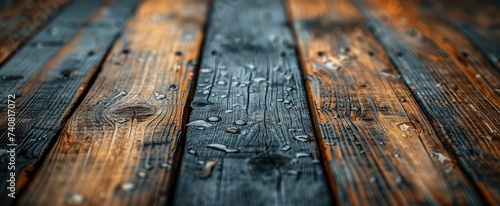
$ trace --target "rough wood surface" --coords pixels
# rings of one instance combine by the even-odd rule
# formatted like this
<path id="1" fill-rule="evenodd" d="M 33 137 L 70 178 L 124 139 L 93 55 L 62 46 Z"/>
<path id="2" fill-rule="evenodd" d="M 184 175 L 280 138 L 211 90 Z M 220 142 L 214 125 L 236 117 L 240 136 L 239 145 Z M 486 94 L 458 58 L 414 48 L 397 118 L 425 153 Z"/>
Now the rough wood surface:
<path id="1" fill-rule="evenodd" d="M 1 0 L 0 3 L 0 65 L 19 48 L 19 46 L 26 41 L 43 26 L 55 15 L 63 8 L 60 8 L 70 0 L 20 0 L 13 2 L 5 2 L 3 7 Z M 55 30 L 47 30 L 44 32 L 55 32 Z"/>
<path id="2" fill-rule="evenodd" d="M 428 12 L 438 12 L 446 19 L 453 24 L 470 39 L 489 60 L 495 65 L 497 69 L 500 69 L 500 7 L 496 5 L 488 0 L 476 0 L 472 1 L 464 0 L 446 0 L 442 1 L 436 1 L 436 3 L 432 5 L 423 4 L 423 10 L 428 9 Z"/>
<path id="3" fill-rule="evenodd" d="M 358 0 L 358 5 L 371 20 L 367 28 L 373 31 L 421 106 L 439 133 L 442 142 L 452 156 L 446 157 L 457 162 L 475 184 L 487 202 L 494 204 L 500 204 L 500 176 L 498 172 L 500 165 L 500 153 L 499 144 L 500 138 L 499 83 L 499 71 L 491 66 L 471 44 L 455 29 L 437 15 L 419 12 L 417 8 L 407 4 L 396 4 L 384 1 L 372 0 L 364 1 Z M 428 154 L 437 158 L 442 157 L 434 152 Z M 461 183 L 455 187 L 464 187 Z"/>
<path id="4" fill-rule="evenodd" d="M 64 205 L 69 204 L 92 205 L 164 205 L 170 193 L 171 179 L 171 168 L 183 125 L 184 106 L 187 100 L 196 60 L 201 44 L 207 1 L 191 0 L 144 0 L 134 18 L 128 23 L 124 35 L 113 48 L 94 84 L 81 104 L 67 123 L 55 146 L 50 152 L 21 200 L 21 205 Z"/>
<path id="5" fill-rule="evenodd" d="M 284 2 L 280 0 L 256 1 L 229 1 L 215 0 L 205 42 L 195 96 L 191 106 L 193 110 L 190 116 L 186 136 L 186 145 L 177 182 L 174 203 L 178 205 L 237 205 L 241 204 L 264 205 L 329 205 L 332 201 L 315 140 L 314 130 L 308 108 L 301 75 L 296 56 L 293 36 L 286 22 Z"/>
<path id="6" fill-rule="evenodd" d="M 60 28 L 61 33 L 55 36 L 40 32 L 33 40 L 10 59 L 0 70 L 0 94 L 4 97 L 11 94 L 16 96 L 16 128 L 14 133 L 18 144 L 16 153 L 17 197 L 32 176 L 37 162 L 43 155 L 45 149 L 59 133 L 67 117 L 99 66 L 121 30 L 125 20 L 132 12 L 135 7 L 135 0 L 124 1 L 103 5 L 101 0 L 90 0 L 86 1 L 78 1 L 71 5 L 52 22 L 53 28 Z M 3 165 L 7 164 L 9 157 L 2 152 L 0 172 L 2 203 L 13 200 L 7 197 L 6 180 L 10 172 Z M 3 152 L 9 142 L 6 118 L 1 118 L 1 147 Z M 7 102 L 4 98 L 0 107 L 2 117 L 7 116 Z M 69 36 L 78 31 L 74 38 Z M 79 27 L 85 22 L 85 27 Z M 42 46 L 31 46 L 40 44 Z"/>
<path id="7" fill-rule="evenodd" d="M 327 163 L 333 176 L 336 199 L 343 205 L 367 205 L 371 204 L 390 205 L 442 205 L 475 204 L 482 202 L 473 185 L 450 158 L 448 152 L 425 115 L 377 41 L 369 32 L 365 32 L 363 26 L 365 21 L 352 3 L 344 1 L 318 0 L 289 1 L 289 12 L 294 24 L 306 76 L 306 85 L 311 95 L 311 104 L 314 111 Z M 441 156 L 437 159 L 427 155 L 432 153 Z M 454 187 L 458 183 L 462 187 Z"/>

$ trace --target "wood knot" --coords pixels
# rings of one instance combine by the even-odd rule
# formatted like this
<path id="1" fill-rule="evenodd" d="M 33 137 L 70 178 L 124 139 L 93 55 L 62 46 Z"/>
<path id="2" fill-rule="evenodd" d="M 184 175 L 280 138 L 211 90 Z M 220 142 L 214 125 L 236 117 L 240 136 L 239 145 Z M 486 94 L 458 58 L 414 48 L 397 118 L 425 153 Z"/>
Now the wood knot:
<path id="1" fill-rule="evenodd" d="M 154 106 L 148 104 L 142 103 L 137 103 L 135 104 L 130 104 L 122 105 L 112 108 L 108 111 L 108 117 L 110 117 L 113 121 L 117 121 L 123 123 L 123 121 L 127 121 L 130 120 L 135 119 L 139 122 L 141 122 L 145 121 L 149 119 L 156 114 L 156 110 Z"/>
<path id="2" fill-rule="evenodd" d="M 247 160 L 247 164 L 249 172 L 253 175 L 263 180 L 271 180 L 276 179 L 279 175 L 281 171 L 287 170 L 287 166 L 292 162 L 292 158 L 280 153 L 262 153 L 264 154 L 257 155 L 252 157 Z"/>

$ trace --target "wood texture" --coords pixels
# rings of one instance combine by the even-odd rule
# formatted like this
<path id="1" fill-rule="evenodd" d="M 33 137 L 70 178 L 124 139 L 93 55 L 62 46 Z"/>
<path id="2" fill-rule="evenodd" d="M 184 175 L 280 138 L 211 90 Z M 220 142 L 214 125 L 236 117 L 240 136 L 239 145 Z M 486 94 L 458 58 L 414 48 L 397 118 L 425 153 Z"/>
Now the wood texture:
<path id="1" fill-rule="evenodd" d="M 477 0 L 473 1 L 461 0 L 452 1 L 446 0 L 444 1 L 438 1 L 434 4 L 430 5 L 423 4 L 422 8 L 427 11 L 439 13 L 446 19 L 453 24 L 470 39 L 485 56 L 494 64 L 497 69 L 500 69 L 500 7 L 487 0 Z M 462 51 L 470 53 L 472 51 Z"/>
<path id="2" fill-rule="evenodd" d="M 309 92 L 322 143 L 321 147 L 335 182 L 334 187 L 338 202 L 343 205 L 434 205 L 478 204 L 482 201 L 467 177 L 453 161 L 424 113 L 376 40 L 369 32 L 365 32 L 363 26 L 365 21 L 355 6 L 348 1 L 314 0 L 289 1 L 289 12 L 295 28 L 306 75 L 306 85 Z M 427 154 L 440 155 L 437 159 Z"/>
<path id="3" fill-rule="evenodd" d="M 44 33 L 40 33 L 6 63 L 0 70 L 0 94 L 5 97 L 10 94 L 16 95 L 16 128 L 14 133 L 17 140 L 16 162 L 17 186 L 18 195 L 32 176 L 37 162 L 43 155 L 45 150 L 60 132 L 65 121 L 96 71 L 121 30 L 125 20 L 132 12 L 135 7 L 135 0 L 125 1 L 104 5 L 98 0 L 78 1 L 71 5 L 54 20 L 50 26 L 61 31 L 58 35 L 51 35 Z M 2 203 L 13 200 L 7 197 L 6 183 L 9 173 L 6 166 L 0 168 Z M 1 145 L 4 149 L 9 142 L 7 136 L 7 118 L 0 118 Z M 7 117 L 7 103 L 5 98 L 0 106 L 2 117 Z M 2 152 L 1 163 L 7 163 L 9 157 Z M 85 27 L 80 27 L 85 22 Z"/>
<path id="4" fill-rule="evenodd" d="M 0 4 L 0 65 L 10 56 L 37 31 L 43 26 L 63 8 L 60 8 L 71 0 L 20 0 L 13 2 L 5 2 L 3 7 L 1 1 Z M 56 33 L 57 31 L 53 29 L 44 31 L 47 32 Z"/>
<path id="5" fill-rule="evenodd" d="M 330 193 L 322 166 L 315 140 L 314 130 L 308 108 L 301 75 L 296 56 L 293 36 L 286 22 L 284 2 L 280 0 L 256 1 L 229 1 L 215 0 L 205 42 L 195 96 L 191 106 L 193 110 L 190 116 L 186 136 L 186 145 L 177 182 L 174 203 L 178 205 L 237 205 L 241 204 L 264 205 L 329 205 L 331 201 Z"/>
<path id="6" fill-rule="evenodd" d="M 124 35 L 113 48 L 92 88 L 66 125 L 54 148 L 49 153 L 42 166 L 21 201 L 21 205 L 64 205 L 69 204 L 92 205 L 138 205 L 165 204 L 170 193 L 172 165 L 183 125 L 184 106 L 187 100 L 195 63 L 201 44 L 207 1 L 191 0 L 144 0 L 134 18 L 128 23 Z"/>
<path id="7" fill-rule="evenodd" d="M 370 24 L 366 27 L 373 31 L 421 106 L 439 133 L 442 143 L 452 156 L 448 158 L 456 161 L 474 183 L 487 202 L 491 204 L 500 204 L 500 175 L 498 175 L 500 164 L 499 160 L 500 120 L 499 110 L 500 100 L 498 96 L 499 76 L 499 71 L 492 67 L 471 44 L 455 29 L 438 16 L 433 14 L 419 12 L 417 8 L 407 4 L 392 4 L 384 1 L 371 0 L 367 1 L 357 1 L 364 14 L 371 19 Z M 463 50 L 467 51 L 466 56 L 461 51 Z M 459 183 L 456 187 L 464 187 Z M 428 154 L 437 157 L 435 153 Z"/>

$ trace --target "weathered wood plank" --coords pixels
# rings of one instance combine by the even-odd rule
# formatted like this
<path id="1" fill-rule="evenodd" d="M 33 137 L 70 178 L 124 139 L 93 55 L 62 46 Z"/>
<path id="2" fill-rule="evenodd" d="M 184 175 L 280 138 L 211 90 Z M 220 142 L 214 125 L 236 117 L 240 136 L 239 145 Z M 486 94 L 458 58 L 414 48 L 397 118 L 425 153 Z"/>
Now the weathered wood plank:
<path id="1" fill-rule="evenodd" d="M 500 204 L 500 151 L 498 142 L 500 141 L 500 118 L 498 90 L 500 82 L 498 78 L 500 75 L 498 70 L 492 67 L 480 54 L 460 33 L 434 14 L 422 13 L 416 8 L 403 4 L 391 4 L 385 1 L 371 0 L 365 2 L 358 0 L 358 5 L 370 19 L 369 29 L 373 30 L 378 39 L 381 43 L 419 103 L 438 131 L 444 145 L 452 155 L 450 159 L 457 162 L 475 184 L 487 201 L 492 204 Z M 468 52 L 465 56 L 460 52 L 463 48 Z M 436 157 L 436 152 L 428 154 Z"/>
<path id="2" fill-rule="evenodd" d="M 124 35 L 113 48 L 94 84 L 81 104 L 67 123 L 61 135 L 27 190 L 21 201 L 21 205 L 62 205 L 74 203 L 85 205 L 164 205 L 174 181 L 171 181 L 171 169 L 183 124 L 184 106 L 187 100 L 196 60 L 202 41 L 207 1 L 191 0 L 144 0 L 134 18 L 128 24 Z"/>
<path id="3" fill-rule="evenodd" d="M 58 13 L 62 6 L 68 3 L 71 0 L 21 0 L 13 2 L 0 2 L 0 4 L 4 3 L 5 6 L 0 5 L 0 65 L 20 47 L 25 42 L 54 16 Z M 58 31 L 51 29 L 53 30 L 45 30 L 54 33 Z"/>
<path id="4" fill-rule="evenodd" d="M 256 1 L 229 1 L 215 0 L 205 42 L 194 99 L 191 103 L 192 111 L 186 134 L 186 144 L 175 192 L 174 205 L 238 205 L 242 204 L 263 205 L 329 205 L 331 201 L 330 193 L 315 142 L 314 131 L 308 108 L 301 75 L 296 56 L 294 40 L 286 22 L 284 2 L 280 0 Z"/>
<path id="5" fill-rule="evenodd" d="M 432 12 L 439 12 L 446 19 L 453 24 L 468 37 L 487 58 L 489 60 L 495 65 L 497 69 L 500 69 L 500 8 L 487 0 L 477 0 L 473 1 L 463 0 L 458 0 L 454 1 L 448 0 L 440 0 L 431 5 L 423 4 L 423 11 Z M 419 8 L 416 4 L 414 8 Z M 464 52 L 471 52 L 469 51 L 461 51 Z"/>
<path id="6" fill-rule="evenodd" d="M 343 205 L 435 205 L 477 204 L 482 202 L 476 190 L 467 177 L 455 163 L 446 158 L 451 156 L 441 142 L 439 137 L 407 87 L 372 34 L 363 30 L 365 20 L 353 4 L 345 1 L 319 0 L 297 0 L 288 2 L 289 11 L 297 36 L 306 76 L 306 85 L 311 97 L 311 103 L 320 133 L 321 146 L 335 181 L 335 192 L 338 202 Z M 440 158 L 433 158 L 427 154 L 438 154 Z"/>
<path id="7" fill-rule="evenodd" d="M 8 190 L 6 181 L 10 176 L 10 172 L 16 172 L 17 182 L 16 198 L 33 175 L 37 163 L 43 155 L 46 148 L 59 133 L 67 117 L 81 95 L 123 27 L 126 19 L 132 12 L 135 7 L 136 0 L 122 1 L 103 5 L 101 0 L 89 0 L 87 1 L 76 1 L 52 23 L 60 27 L 62 43 L 51 41 L 58 38 L 41 33 L 4 65 L 0 70 L 0 92 L 4 99 L 2 99 L 0 118 L 1 130 L 1 146 L 2 150 L 0 174 L 1 186 L 1 201 L 6 204 L 14 199 L 7 197 Z M 14 132 L 17 144 L 16 151 L 16 167 L 15 171 L 8 170 L 9 156 L 5 154 L 5 149 L 10 149 L 8 136 L 7 123 L 8 119 L 7 98 L 10 94 L 15 95 L 16 128 Z M 82 24 L 87 22 L 84 28 L 73 28 Z M 78 30 L 78 34 L 71 38 L 73 30 Z M 41 47 L 34 47 L 30 45 L 41 43 Z M 86 17 L 90 18 L 80 20 Z"/>

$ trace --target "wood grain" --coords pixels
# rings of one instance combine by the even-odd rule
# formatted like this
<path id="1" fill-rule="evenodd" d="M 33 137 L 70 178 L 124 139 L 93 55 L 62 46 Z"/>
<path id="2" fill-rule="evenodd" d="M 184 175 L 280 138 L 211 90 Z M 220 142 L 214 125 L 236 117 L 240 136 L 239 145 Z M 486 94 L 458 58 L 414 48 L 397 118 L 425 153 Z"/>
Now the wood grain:
<path id="1" fill-rule="evenodd" d="M 66 4 L 71 0 L 20 0 L 13 2 L 4 2 L 5 6 L 0 5 L 0 65 L 20 47 L 25 42 L 30 39 L 33 35 L 59 12 L 65 4 Z M 54 33 L 58 31 L 52 29 L 50 30 L 46 30 L 44 31 Z"/>
<path id="2" fill-rule="evenodd" d="M 404 3 L 393 3 L 375 0 L 364 1 L 357 1 L 364 14 L 369 17 L 371 21 L 367 28 L 373 31 L 408 86 L 438 132 L 442 142 L 451 155 L 450 159 L 456 161 L 482 194 L 486 201 L 492 204 L 500 204 L 500 180 L 499 169 L 500 113 L 499 109 L 500 101 L 498 95 L 499 71 L 491 66 L 470 43 L 458 31 L 434 14 L 420 12 L 414 7 Z M 460 54 L 462 49 L 466 49 L 468 55 Z M 431 156 L 440 157 L 435 153 L 430 153 Z M 457 187 L 463 187 L 460 183 Z"/>
<path id="3" fill-rule="evenodd" d="M 373 35 L 363 30 L 365 20 L 354 5 L 348 1 L 314 0 L 289 1 L 289 11 L 296 33 L 303 62 L 307 88 L 311 97 L 311 101 L 320 134 L 321 144 L 335 183 L 334 187 L 338 202 L 343 205 L 433 205 L 477 204 L 482 201 L 467 177 L 455 163 L 449 159 L 450 155 L 441 143 L 439 137 L 400 76 Z M 432 153 L 442 155 L 441 159 L 426 155 Z M 454 187 L 458 183 L 462 187 Z"/>
<path id="4" fill-rule="evenodd" d="M 78 1 L 71 5 L 51 23 L 58 25 L 66 25 L 66 30 L 61 26 L 61 33 L 58 37 L 41 33 L 31 40 L 30 44 L 42 43 L 42 47 L 27 45 L 16 54 L 0 70 L 0 94 L 5 97 L 10 94 L 16 95 L 16 128 L 14 133 L 18 144 L 16 153 L 17 197 L 33 175 L 37 162 L 43 157 L 45 150 L 60 132 L 67 118 L 93 76 L 124 25 L 125 20 L 132 12 L 135 7 L 135 0 L 123 1 L 119 3 L 104 4 L 100 0 Z M 7 169 L 8 156 L 2 153 L 0 171 L 2 203 L 7 203 L 13 200 L 7 197 L 6 181 L 10 173 Z M 1 131 L 1 147 L 3 151 L 9 142 L 7 137 L 7 118 L 0 117 Z M 5 98 L 0 106 L 2 117 L 7 117 L 7 102 Z M 64 45 L 58 42 L 54 44 L 51 40 L 60 38 Z M 85 27 L 79 27 L 85 22 Z M 77 33 L 73 38 L 71 33 Z M 81 19 L 88 16 L 87 20 Z"/>
<path id="5" fill-rule="evenodd" d="M 213 6 L 204 47 L 197 85 L 186 135 L 186 145 L 177 182 L 174 203 L 178 205 L 237 205 L 241 204 L 264 205 L 329 205 L 331 201 L 330 193 L 322 166 L 315 140 L 314 130 L 308 108 L 301 75 L 296 56 L 294 39 L 286 21 L 284 2 L 280 0 L 258 1 L 228 1 L 216 0 Z"/>
<path id="6" fill-rule="evenodd" d="M 430 5 L 423 4 L 422 10 L 426 10 L 429 12 L 434 12 L 438 13 L 454 25 L 470 39 L 478 49 L 498 69 L 500 69 L 500 7 L 487 0 L 479 0 L 473 1 L 461 0 L 453 1 L 445 0 L 443 1 L 438 1 L 434 4 Z M 474 51 L 461 51 L 469 53 Z"/>
<path id="7" fill-rule="evenodd" d="M 82 103 L 66 125 L 54 148 L 51 150 L 20 203 L 24 205 L 64 205 L 68 204 L 93 205 L 140 205 L 165 204 L 172 184 L 171 173 L 183 123 L 184 106 L 187 100 L 199 50 L 201 45 L 207 2 L 196 0 L 144 0 L 134 18 L 128 23 L 123 37 L 116 43 L 95 82 Z"/>

